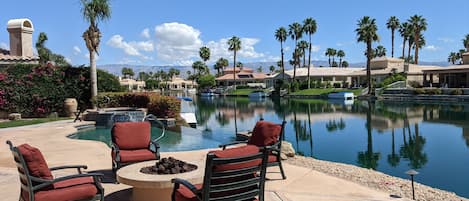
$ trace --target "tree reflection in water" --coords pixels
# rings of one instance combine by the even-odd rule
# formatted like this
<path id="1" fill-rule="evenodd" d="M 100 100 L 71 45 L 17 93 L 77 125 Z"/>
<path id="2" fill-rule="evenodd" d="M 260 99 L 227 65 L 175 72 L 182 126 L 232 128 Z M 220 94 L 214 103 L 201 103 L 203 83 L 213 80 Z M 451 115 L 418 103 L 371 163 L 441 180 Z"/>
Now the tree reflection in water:
<path id="1" fill-rule="evenodd" d="M 378 161 L 380 158 L 380 154 L 379 152 L 375 153 L 373 150 L 372 130 L 371 123 L 371 112 L 374 108 L 374 102 L 370 101 L 368 103 L 369 108 L 366 112 L 366 120 L 367 140 L 367 150 L 363 152 L 363 151 L 359 152 L 357 158 L 357 162 L 361 167 L 375 169 L 378 167 Z"/>

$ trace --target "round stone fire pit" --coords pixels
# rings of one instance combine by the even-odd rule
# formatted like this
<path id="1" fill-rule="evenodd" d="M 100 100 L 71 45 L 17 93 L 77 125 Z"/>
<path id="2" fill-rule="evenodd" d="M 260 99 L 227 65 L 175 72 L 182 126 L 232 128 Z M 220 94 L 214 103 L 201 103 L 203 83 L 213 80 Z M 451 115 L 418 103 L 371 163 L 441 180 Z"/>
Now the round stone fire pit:
<path id="1" fill-rule="evenodd" d="M 144 167 L 140 169 L 141 174 L 142 173 L 149 174 L 176 174 L 188 172 L 192 171 L 197 169 L 197 166 L 180 160 L 178 160 L 172 157 L 167 157 L 169 158 L 162 158 L 153 166 Z"/>

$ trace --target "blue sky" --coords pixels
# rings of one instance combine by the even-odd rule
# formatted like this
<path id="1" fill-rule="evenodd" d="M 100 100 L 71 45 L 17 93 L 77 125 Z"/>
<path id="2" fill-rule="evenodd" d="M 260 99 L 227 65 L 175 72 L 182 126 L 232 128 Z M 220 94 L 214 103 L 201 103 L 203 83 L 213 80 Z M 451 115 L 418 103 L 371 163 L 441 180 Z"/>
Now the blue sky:
<path id="1" fill-rule="evenodd" d="M 346 54 L 345 60 L 352 62 L 364 62 L 363 52 L 366 45 L 356 42 L 355 32 L 357 21 L 366 15 L 376 18 L 381 41 L 373 46 L 384 45 L 388 51 L 387 55 L 391 56 L 391 34 L 385 25 L 387 19 L 394 14 L 403 22 L 415 14 L 422 15 L 427 19 L 428 29 L 424 33 L 428 45 L 420 53 L 420 59 L 424 61 L 445 61 L 450 51 L 456 51 L 463 48 L 462 41 L 464 35 L 469 34 L 469 1 L 465 0 L 352 0 L 321 1 L 301 0 L 284 1 L 274 0 L 245 0 L 229 1 L 211 0 L 193 1 L 173 0 L 169 1 L 137 0 L 131 1 L 111 0 L 112 18 L 99 25 L 103 34 L 97 65 L 107 64 L 154 65 L 189 65 L 198 59 L 198 49 L 205 45 L 211 48 L 212 54 L 211 62 L 222 56 L 232 61 L 232 53 L 227 50 L 226 40 L 234 35 L 242 38 L 243 45 L 237 59 L 242 62 L 265 61 L 277 61 L 280 57 L 279 43 L 274 38 L 274 31 L 281 26 L 287 27 L 294 22 L 301 22 L 308 17 L 316 19 L 318 26 L 317 33 L 313 35 L 314 52 L 312 57 L 316 60 L 327 60 L 323 52 L 328 48 L 343 49 Z M 32 20 L 35 30 L 33 37 L 35 43 L 39 32 L 45 32 L 49 39 L 45 45 L 53 51 L 63 55 L 75 65 L 88 64 L 87 50 L 81 36 L 87 25 L 81 16 L 79 0 L 16 0 L 2 2 L 0 21 L 0 48 L 8 48 L 9 42 L 6 26 L 9 19 L 20 18 L 28 18 Z M 397 33 L 395 54 L 400 57 L 402 40 Z M 293 40 L 286 40 L 286 55 L 289 60 L 293 44 Z"/>

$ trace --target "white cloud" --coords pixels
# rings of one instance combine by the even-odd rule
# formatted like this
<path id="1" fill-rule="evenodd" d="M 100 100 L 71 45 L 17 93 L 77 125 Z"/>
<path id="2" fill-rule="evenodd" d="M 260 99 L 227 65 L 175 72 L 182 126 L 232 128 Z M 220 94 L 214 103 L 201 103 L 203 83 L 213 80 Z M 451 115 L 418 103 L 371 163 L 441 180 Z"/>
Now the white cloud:
<path id="1" fill-rule="evenodd" d="M 424 49 L 430 51 L 436 51 L 440 48 L 434 45 L 427 45 L 429 46 L 425 46 Z"/>
<path id="2" fill-rule="evenodd" d="M 274 59 L 270 56 L 265 55 L 267 54 L 256 52 L 256 51 L 254 47 L 260 40 L 255 38 L 240 38 L 241 42 L 241 48 L 237 53 L 237 58 L 254 59 L 268 60 L 272 60 Z M 218 41 L 210 41 L 205 45 L 210 48 L 211 52 L 211 60 L 214 61 L 221 57 L 227 58 L 231 58 L 233 54 L 233 52 L 229 51 L 227 42 L 230 38 L 223 38 Z"/>
<path id="3" fill-rule="evenodd" d="M 344 44 L 339 42 L 337 44 L 336 42 L 336 46 L 340 47 L 344 46 Z"/>
<path id="4" fill-rule="evenodd" d="M 72 60 L 70 58 L 66 57 L 65 56 L 65 61 L 66 61 L 70 64 L 72 64 Z"/>
<path id="5" fill-rule="evenodd" d="M 445 37 L 441 37 L 436 40 L 441 41 L 445 43 L 450 43 L 455 42 L 455 40 L 451 38 Z"/>
<path id="6" fill-rule="evenodd" d="M 150 32 L 149 28 L 144 28 L 146 29 L 142 30 L 141 35 L 143 38 L 148 39 L 150 38 Z"/>
<path id="7" fill-rule="evenodd" d="M 0 48 L 8 50 L 9 48 L 7 44 L 3 42 L 0 42 Z"/>
<path id="8" fill-rule="evenodd" d="M 78 55 L 81 54 L 81 50 L 78 46 L 74 46 L 73 49 L 73 53 L 74 55 Z"/>
<path id="9" fill-rule="evenodd" d="M 320 46 L 318 45 L 312 45 L 312 52 L 318 52 L 320 50 Z"/>
<path id="10" fill-rule="evenodd" d="M 159 25 L 155 27 L 156 43 L 157 58 L 162 61 L 173 64 L 183 65 L 192 64 L 193 62 L 193 58 L 197 57 L 199 49 L 204 44 L 200 38 L 200 31 L 188 25 L 175 22 L 170 23 L 166 23 Z"/>
<path id="11" fill-rule="evenodd" d="M 126 54 L 130 56 L 139 56 L 145 59 L 146 59 L 146 56 L 142 55 L 140 51 L 143 51 L 150 52 L 154 50 L 154 47 L 152 41 L 141 41 L 137 42 L 137 41 L 126 42 L 122 36 L 118 35 L 114 35 L 108 40 L 106 44 L 110 46 L 115 48 L 122 49 L 125 53 Z"/>

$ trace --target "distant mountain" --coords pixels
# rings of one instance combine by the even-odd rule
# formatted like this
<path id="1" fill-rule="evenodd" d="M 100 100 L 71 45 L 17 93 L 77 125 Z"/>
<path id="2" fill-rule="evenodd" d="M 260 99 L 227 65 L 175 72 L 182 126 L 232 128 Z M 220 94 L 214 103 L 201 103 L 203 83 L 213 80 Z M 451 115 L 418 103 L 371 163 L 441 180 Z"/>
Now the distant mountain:
<path id="1" fill-rule="evenodd" d="M 136 76 L 140 72 L 156 72 L 162 70 L 167 72 L 170 68 L 174 68 L 180 70 L 182 77 L 187 77 L 186 72 L 189 71 L 193 72 L 192 66 L 158 66 L 138 65 L 116 64 L 106 64 L 96 66 L 100 69 L 105 70 L 115 75 L 120 76 L 122 68 L 126 67 L 128 68 L 132 68 Z M 273 65 L 277 68 L 277 62 L 250 62 L 248 63 L 244 63 L 244 66 L 251 68 L 256 71 L 260 67 L 262 67 L 262 72 L 270 72 L 269 67 Z M 445 67 L 450 65 L 447 61 L 433 62 L 428 62 L 422 61 L 418 64 L 422 65 L 439 66 Z M 328 61 L 312 61 L 313 67 L 325 67 L 329 66 Z M 363 62 L 357 63 L 349 63 L 349 67 L 365 67 L 367 63 Z M 285 70 L 293 69 L 293 66 L 286 62 Z M 209 65 L 211 73 L 215 73 L 215 70 L 213 69 L 213 65 Z"/>

